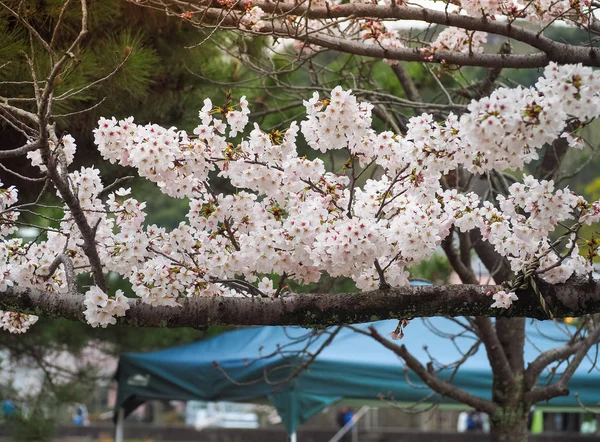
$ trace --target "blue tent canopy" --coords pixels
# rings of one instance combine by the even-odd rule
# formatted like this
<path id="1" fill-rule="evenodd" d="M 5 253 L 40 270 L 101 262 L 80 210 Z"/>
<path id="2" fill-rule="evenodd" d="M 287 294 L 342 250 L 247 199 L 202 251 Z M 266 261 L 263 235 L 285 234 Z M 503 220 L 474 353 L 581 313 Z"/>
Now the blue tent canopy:
<path id="1" fill-rule="evenodd" d="M 324 347 L 305 371 L 297 372 L 301 364 L 317 352 L 328 335 L 314 336 L 311 331 L 297 327 L 257 327 L 229 332 L 208 340 L 151 353 L 139 354 L 128 353 L 121 357 L 116 377 L 119 383 L 117 409 L 123 407 L 126 414 L 145 401 L 151 399 L 253 401 L 268 400 L 276 407 L 288 432 L 292 433 L 300 423 L 324 408 L 342 399 L 376 401 L 383 397 L 403 403 L 412 403 L 422 400 L 452 403 L 448 398 L 426 397 L 432 393 L 413 372 L 405 373 L 403 361 L 392 352 L 368 336 L 343 328 L 330 345 Z M 424 364 L 433 359 L 436 364 L 452 364 L 477 342 L 472 334 L 451 320 L 442 318 L 412 321 L 402 342 L 414 356 Z M 578 407 L 575 392 L 583 404 L 594 407 L 600 402 L 600 373 L 591 357 L 585 359 L 570 382 L 571 395 L 553 399 L 548 405 L 563 407 Z M 453 384 L 475 395 L 490 399 L 492 387 L 491 369 L 483 345 L 461 365 L 453 379 Z M 527 340 L 525 344 L 525 361 L 530 363 L 540 352 L 560 345 L 568 339 L 569 326 L 559 323 L 532 320 L 527 323 Z M 384 336 L 396 329 L 397 321 L 390 320 L 361 325 L 363 329 L 373 326 Z M 440 377 L 448 376 L 453 371 L 449 368 L 441 372 Z M 540 384 L 550 382 L 546 373 L 540 380 Z"/>

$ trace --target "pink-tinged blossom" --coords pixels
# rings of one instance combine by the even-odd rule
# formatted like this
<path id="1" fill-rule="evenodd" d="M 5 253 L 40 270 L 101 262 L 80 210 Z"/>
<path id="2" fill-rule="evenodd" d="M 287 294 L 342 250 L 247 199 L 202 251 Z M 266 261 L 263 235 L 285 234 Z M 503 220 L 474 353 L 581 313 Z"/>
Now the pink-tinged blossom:
<path id="1" fill-rule="evenodd" d="M 261 8 L 257 6 L 249 7 L 245 14 L 242 18 L 240 22 L 241 26 L 247 29 L 250 29 L 254 31 L 260 31 L 265 24 L 265 22 L 261 19 L 265 16 L 265 12 Z"/>
<path id="2" fill-rule="evenodd" d="M 460 28 L 448 27 L 442 31 L 430 45 L 423 50 L 432 54 L 438 51 L 446 51 L 463 53 L 468 54 L 483 53 L 483 45 L 487 40 L 487 33 L 476 31 L 470 31 Z"/>
<path id="3" fill-rule="evenodd" d="M 273 297 L 271 296 L 275 295 L 276 291 L 273 286 L 273 282 L 268 278 L 264 277 L 258 284 L 258 289 L 263 293 L 268 296 Z"/>
<path id="4" fill-rule="evenodd" d="M 490 306 L 493 308 L 502 308 L 506 309 L 510 308 L 513 302 L 518 300 L 518 298 L 514 292 L 508 292 L 501 290 L 492 295 L 493 300 L 496 301 Z"/>
<path id="5" fill-rule="evenodd" d="M 398 31 L 389 29 L 382 22 L 369 20 L 363 24 L 363 29 L 361 32 L 361 38 L 368 44 L 376 45 L 385 49 L 398 49 L 405 48 Z M 398 60 L 392 60 L 384 59 L 384 62 L 391 65 L 397 64 Z"/>
<path id="6" fill-rule="evenodd" d="M 38 321 L 38 316 L 19 313 L 0 311 L 0 329 L 7 331 L 14 334 L 21 334 L 26 332 L 30 327 Z"/>

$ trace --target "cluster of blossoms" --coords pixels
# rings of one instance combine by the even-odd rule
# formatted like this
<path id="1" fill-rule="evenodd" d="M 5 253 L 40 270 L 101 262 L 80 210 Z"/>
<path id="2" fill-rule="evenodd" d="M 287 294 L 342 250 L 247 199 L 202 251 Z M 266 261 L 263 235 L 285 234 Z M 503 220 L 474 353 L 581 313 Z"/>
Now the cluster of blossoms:
<path id="1" fill-rule="evenodd" d="M 441 189 L 441 176 L 462 167 L 477 174 L 506 168 L 518 169 L 535 158 L 542 145 L 563 135 L 569 119 L 589 120 L 600 116 L 600 73 L 584 67 L 550 65 L 534 88 L 499 89 L 489 97 L 471 103 L 467 113 L 437 121 L 428 113 L 411 118 L 405 136 L 371 129 L 372 106 L 337 86 L 327 100 L 315 93 L 306 103 L 306 119 L 283 130 L 267 133 L 255 125 L 245 134 L 250 112 L 246 99 L 219 109 L 206 99 L 193 136 L 173 128 L 137 124 L 132 120 L 101 119 L 94 135 L 101 154 L 109 161 L 132 166 L 169 196 L 190 198 L 187 220 L 172 230 L 145 224 L 145 204 L 132 197 L 129 188 L 106 192 L 97 168 L 85 168 L 69 173 L 69 181 L 91 226 L 95 226 L 97 249 L 104 268 L 128 279 L 136 296 L 152 306 L 177 306 L 179 298 L 195 296 L 239 296 L 244 292 L 274 296 L 278 294 L 267 274 L 304 284 L 318 281 L 323 273 L 352 278 L 360 290 L 375 289 L 383 280 L 394 287 L 409 284 L 407 267 L 430 257 L 454 227 L 464 232 L 478 227 L 499 253 L 508 258 L 514 271 L 536 264 L 541 277 L 552 283 L 564 281 L 574 273 L 589 273 L 590 262 L 580 257 L 576 237 L 569 240 L 563 253 L 547 238 L 560 222 L 591 223 L 600 221 L 600 202 L 590 204 L 568 190 L 555 190 L 552 182 L 525 177 L 523 183 L 512 184 L 496 202 L 482 201 L 475 193 Z M 89 263 L 82 248 L 83 238 L 67 207 L 60 224 L 35 243 L 7 237 L 14 227 L 10 207 L 16 203 L 16 191 L 12 188 L 0 191 L 3 241 L 0 245 L 0 292 L 15 284 L 55 293 L 68 292 L 68 277 L 62 264 L 49 276 L 49 270 L 59 250 L 71 259 L 77 272 L 89 271 Z M 95 286 L 87 292 L 85 317 L 94 327 L 112 324 L 130 307 L 121 292 L 112 298 Z M 350 157 L 342 173 L 329 172 L 323 160 L 299 156 L 297 147 L 300 136 L 316 151 L 348 150 Z M 208 182 L 217 175 L 238 189 L 233 195 L 218 194 Z M 508 308 L 517 297 L 511 292 L 496 292 L 493 307 Z M 359 185 L 356 178 L 359 173 L 377 168 L 377 173 Z M 61 139 L 62 151 L 75 148 L 70 138 Z"/>
<path id="2" fill-rule="evenodd" d="M 19 334 L 24 333 L 28 330 L 30 326 L 31 326 L 37 322 L 38 316 L 11 312 L 0 311 L 0 328 L 11 333 Z"/>
<path id="3" fill-rule="evenodd" d="M 0 238 L 14 233 L 17 229 L 15 225 L 10 223 L 17 220 L 20 212 L 8 209 L 18 201 L 18 191 L 13 185 L 7 188 L 3 188 L 2 180 L 0 182 L 0 215 L 2 222 L 0 222 Z"/>
<path id="4" fill-rule="evenodd" d="M 371 111 L 373 107 L 370 103 L 359 103 L 354 95 L 338 86 L 331 91 L 331 100 L 320 100 L 319 94 L 315 92 L 310 100 L 304 102 L 308 116 L 301 124 L 302 131 L 310 147 L 321 152 L 348 148 L 352 154 L 357 155 L 363 165 L 367 160 L 365 159 L 369 152 L 363 152 L 366 146 L 365 139 L 371 132 Z"/>
<path id="5" fill-rule="evenodd" d="M 6 237 L 16 232 L 17 228 L 13 222 L 17 220 L 19 216 L 19 212 L 10 208 L 18 201 L 18 190 L 13 186 L 4 189 L 0 180 L 0 238 Z M 20 240 L 0 241 L 0 293 L 5 291 L 10 287 L 14 286 L 15 274 L 15 268 L 9 260 L 9 254 L 12 247 L 17 247 L 21 245 Z M 12 333 L 23 333 L 38 320 L 37 316 L 4 311 L 0 310 L 0 328 L 8 331 Z"/>
<path id="6" fill-rule="evenodd" d="M 589 22 L 591 11 L 591 2 L 587 1 L 557 0 L 537 0 L 529 2 L 522 1 L 492 0 L 463 0 L 458 3 L 462 10 L 468 14 L 475 17 L 488 16 L 495 18 L 495 16 L 505 16 L 510 19 L 523 18 L 536 24 L 546 25 L 559 20 L 584 25 Z"/>
<path id="7" fill-rule="evenodd" d="M 487 40 L 487 32 L 470 31 L 460 28 L 449 27 L 444 29 L 429 46 L 423 49 L 425 52 L 433 54 L 438 51 L 449 51 L 469 54 L 478 53 L 483 53 L 483 44 L 485 44 Z"/>
<path id="8" fill-rule="evenodd" d="M 256 31 L 260 31 L 265 24 L 265 22 L 261 19 L 264 17 L 265 13 L 260 7 L 256 6 L 251 6 L 251 1 L 247 10 L 245 15 L 243 16 L 240 24 L 244 27 L 251 30 Z"/>
<path id="9" fill-rule="evenodd" d="M 522 3 L 514 1 L 498 0 L 464 0 L 458 3 L 462 10 L 466 12 L 468 15 L 476 17 L 487 16 L 494 18 L 498 15 L 502 16 L 506 16 L 510 18 L 523 18 L 528 16 L 528 13 L 534 12 L 535 8 L 532 8 L 525 10 Z"/>
<path id="10" fill-rule="evenodd" d="M 401 40 L 398 30 L 388 29 L 383 22 L 369 20 L 364 23 L 360 35 L 362 39 L 365 43 L 376 45 L 386 49 L 398 49 L 406 47 Z M 383 60 L 387 63 L 391 65 L 399 63 L 397 60 Z"/>
<path id="11" fill-rule="evenodd" d="M 108 324 L 112 325 L 116 324 L 116 317 L 123 317 L 130 306 L 127 299 L 121 290 L 118 289 L 114 297 L 109 297 L 98 286 L 92 286 L 86 293 L 84 303 L 86 309 L 84 313 L 87 321 L 92 327 L 96 327 L 100 326 L 106 328 Z"/>
<path id="12" fill-rule="evenodd" d="M 566 189 L 555 190 L 553 181 L 539 181 L 530 176 L 525 176 L 522 183 L 514 183 L 508 188 L 508 197 L 498 196 L 498 208 L 487 201 L 480 207 L 459 204 L 456 211 L 458 218 L 455 223 L 458 228 L 465 231 L 477 226 L 481 231 L 483 237 L 493 244 L 496 251 L 509 260 L 513 272 L 517 273 L 532 266 L 538 269 L 537 274 L 546 281 L 553 284 L 565 282 L 574 274 L 588 274 L 593 271 L 592 262 L 580 255 L 575 234 L 570 235 L 565 245 L 566 252 L 561 256 L 558 252 L 557 244 L 550 240 L 549 236 L 559 223 L 570 220 L 589 225 L 600 221 L 600 206 L 597 202 L 589 205 L 585 200 Z M 494 294 L 494 307 L 508 307 L 517 296 L 512 293 L 501 292 Z M 466 225 L 461 222 L 464 217 L 468 220 Z"/>
<path id="13" fill-rule="evenodd" d="M 312 45 L 304 41 L 300 40 L 295 40 L 293 44 L 293 48 L 298 54 L 302 54 L 305 56 L 309 56 L 322 49 L 322 48 L 316 45 Z"/>
<path id="14" fill-rule="evenodd" d="M 76 150 L 76 144 L 74 138 L 68 134 L 64 136 L 56 143 L 49 141 L 51 152 L 55 154 L 59 158 L 58 167 L 60 172 L 62 167 L 68 166 L 73 162 Z M 41 153 L 38 149 L 27 153 L 27 157 L 31 160 L 31 165 L 38 167 L 42 171 L 46 171 L 46 167 L 43 164 Z"/>
<path id="15" fill-rule="evenodd" d="M 587 26 L 593 13 L 591 8 L 592 2 L 588 0 L 579 1 L 571 0 L 536 0 L 530 3 L 525 3 L 525 7 L 519 12 L 518 16 L 527 18 L 530 22 L 535 23 L 549 24 L 558 20 L 569 22 L 579 25 Z M 514 16 L 518 15 L 513 13 Z"/>
<path id="16" fill-rule="evenodd" d="M 599 109 L 598 91 L 600 86 L 600 75 L 590 68 L 579 66 L 559 66 L 551 63 L 533 88 L 499 88 L 488 97 L 471 103 L 468 108 L 469 112 L 461 116 L 462 141 L 467 141 L 478 148 L 474 157 L 458 159 L 474 172 L 480 172 L 493 169 L 516 169 L 529 162 L 538 158 L 539 149 L 564 134 L 569 118 L 574 118 L 583 122 L 598 115 Z"/>
<path id="17" fill-rule="evenodd" d="M 554 190 L 553 181 L 538 181 L 530 176 L 525 176 L 523 183 L 516 183 L 510 186 L 507 198 L 498 195 L 499 209 L 492 207 L 489 203 L 477 211 L 483 216 L 482 233 L 495 247 L 498 252 L 509 259 L 513 271 L 517 272 L 535 261 L 539 261 L 541 277 L 551 283 L 565 282 L 573 273 L 586 274 L 593 270 L 590 262 L 586 261 L 580 254 L 576 243 L 571 240 L 566 246 L 571 251 L 566 257 L 559 257 L 548 237 L 560 222 L 577 219 L 589 225 L 600 220 L 600 213 L 597 206 L 589 205 L 582 198 L 567 190 Z"/>

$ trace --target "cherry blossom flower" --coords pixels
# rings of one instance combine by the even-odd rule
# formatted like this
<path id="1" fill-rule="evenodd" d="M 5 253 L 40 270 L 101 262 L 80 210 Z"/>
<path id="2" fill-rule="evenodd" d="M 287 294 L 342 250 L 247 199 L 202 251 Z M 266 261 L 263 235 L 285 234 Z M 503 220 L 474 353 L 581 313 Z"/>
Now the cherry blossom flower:
<path id="1" fill-rule="evenodd" d="M 502 308 L 506 309 L 510 308 L 513 302 L 518 300 L 518 298 L 514 292 L 508 292 L 501 290 L 492 295 L 493 300 L 496 301 L 490 306 L 493 308 Z"/>

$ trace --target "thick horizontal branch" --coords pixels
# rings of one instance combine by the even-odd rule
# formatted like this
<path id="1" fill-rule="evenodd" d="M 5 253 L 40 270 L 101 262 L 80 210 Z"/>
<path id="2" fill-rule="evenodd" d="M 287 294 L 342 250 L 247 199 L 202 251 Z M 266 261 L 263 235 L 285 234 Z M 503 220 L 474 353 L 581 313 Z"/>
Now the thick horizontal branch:
<path id="1" fill-rule="evenodd" d="M 568 57 L 552 57 L 543 51 L 531 54 L 506 54 L 464 53 L 445 51 L 438 51 L 431 55 L 416 48 L 384 48 L 380 46 L 360 41 L 329 36 L 322 33 L 289 35 L 285 27 L 265 25 L 265 30 L 278 36 L 294 38 L 310 44 L 316 45 L 340 52 L 376 58 L 412 62 L 422 62 L 439 63 L 443 62 L 450 65 L 487 67 L 494 68 L 536 68 L 543 67 L 554 61 L 558 63 L 581 63 L 594 66 L 600 65 L 600 60 L 590 60 L 587 55 L 579 57 L 576 52 L 570 52 Z"/>
<path id="2" fill-rule="evenodd" d="M 194 327 L 202 325 L 282 325 L 325 326 L 336 324 L 369 322 L 374 320 L 442 316 L 505 316 L 547 319 L 546 315 L 539 306 L 537 297 L 531 290 L 518 292 L 519 299 L 510 310 L 491 308 L 492 299 L 485 293 L 500 287 L 494 286 L 460 285 L 440 286 L 410 286 L 359 293 L 329 294 L 296 294 L 280 298 L 200 297 L 180 299 L 181 307 L 155 307 L 142 303 L 139 299 L 131 300 L 131 308 L 120 322 L 126 325 L 152 327 Z M 9 286 L 7 291 L 0 295 L 0 309 L 4 310 L 83 321 L 83 295 L 70 293 L 64 294 L 51 294 L 34 289 Z M 580 316 L 586 314 L 600 312 L 600 282 L 580 278 L 558 285 L 540 283 L 539 287 L 555 317 Z"/>
<path id="3" fill-rule="evenodd" d="M 451 51 L 436 51 L 434 55 L 416 48 L 388 48 L 358 40 L 329 35 L 324 32 L 306 31 L 302 29 L 296 29 L 295 25 L 288 23 L 280 24 L 274 20 L 261 25 L 260 32 L 251 32 L 258 35 L 270 35 L 298 40 L 308 44 L 315 45 L 335 51 L 374 58 L 412 62 L 444 63 L 449 65 L 468 66 L 476 66 L 490 68 L 538 68 L 546 66 L 551 62 L 555 62 L 559 64 L 573 64 L 580 63 L 591 66 L 600 66 L 600 55 L 596 54 L 595 49 L 577 47 L 570 45 L 570 51 L 546 51 L 527 54 L 507 54 L 463 53 Z M 200 22 L 195 24 L 199 26 L 205 26 L 226 29 L 239 29 L 243 13 L 214 8 L 210 8 L 202 12 Z"/>
<path id="4" fill-rule="evenodd" d="M 600 66 L 600 49 L 587 46 L 579 46 L 558 42 L 544 36 L 540 33 L 517 26 L 512 22 L 500 20 L 491 20 L 486 17 L 474 17 L 419 7 L 352 3 L 339 5 L 334 8 L 317 6 L 310 6 L 308 2 L 292 3 L 261 1 L 253 1 L 251 5 L 259 7 L 269 14 L 300 16 L 312 19 L 345 19 L 350 18 L 408 20 L 457 27 L 472 31 L 482 31 L 502 36 L 525 43 L 543 52 L 532 54 L 464 54 L 442 51 L 434 54 L 434 62 L 444 60 L 447 64 L 474 65 L 486 67 L 528 68 L 541 67 L 552 61 L 561 64 L 571 64 L 580 63 L 591 66 Z M 371 54 L 362 53 L 358 55 L 369 55 L 374 57 L 408 61 L 426 61 L 425 54 L 420 51 L 408 48 L 402 49 L 396 48 L 387 50 L 375 45 L 365 45 L 355 41 L 315 34 L 304 35 L 300 32 L 293 32 L 286 22 L 287 32 L 282 34 L 273 29 L 277 35 L 289 37 L 345 52 L 356 53 L 356 47 L 365 46 L 371 49 Z M 209 19 L 216 14 L 216 10 L 224 11 L 217 1 L 189 1 L 190 8 L 208 8 L 202 12 L 203 19 Z M 345 43 L 332 48 L 333 40 Z M 242 1 L 233 7 L 243 10 Z M 230 9 L 224 15 L 232 16 Z M 221 25 L 227 25 L 225 20 Z"/>
<path id="5" fill-rule="evenodd" d="M 313 19 L 321 19 L 352 18 L 420 21 L 426 23 L 457 27 L 472 31 L 481 31 L 503 36 L 526 43 L 540 50 L 547 51 L 573 48 L 573 45 L 558 42 L 545 37 L 541 33 L 518 26 L 507 20 L 492 20 L 487 17 L 475 17 L 422 7 L 395 5 L 386 5 L 367 3 L 350 3 L 338 5 L 332 7 L 312 5 L 308 2 L 293 3 L 279 2 L 272 2 L 265 0 L 253 0 L 252 5 L 257 6 L 267 13 L 272 14 L 301 16 Z M 218 1 L 205 0 L 195 2 L 190 0 L 189 5 L 222 8 Z M 238 9 L 242 9 L 246 6 L 241 2 L 235 5 Z M 594 52 L 600 56 L 600 50 L 594 47 Z"/>

